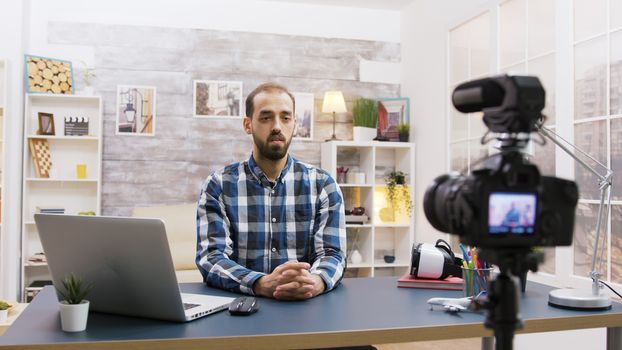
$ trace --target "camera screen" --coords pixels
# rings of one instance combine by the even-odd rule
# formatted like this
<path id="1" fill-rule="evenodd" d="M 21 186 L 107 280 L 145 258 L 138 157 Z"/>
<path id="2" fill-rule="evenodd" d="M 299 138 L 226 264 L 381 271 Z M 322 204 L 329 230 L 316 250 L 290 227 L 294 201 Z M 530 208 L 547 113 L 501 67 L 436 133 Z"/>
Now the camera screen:
<path id="1" fill-rule="evenodd" d="M 490 234 L 499 234 L 530 235 L 534 233 L 536 212 L 536 193 L 521 193 L 491 192 L 489 199 L 489 214 L 488 225 Z"/>

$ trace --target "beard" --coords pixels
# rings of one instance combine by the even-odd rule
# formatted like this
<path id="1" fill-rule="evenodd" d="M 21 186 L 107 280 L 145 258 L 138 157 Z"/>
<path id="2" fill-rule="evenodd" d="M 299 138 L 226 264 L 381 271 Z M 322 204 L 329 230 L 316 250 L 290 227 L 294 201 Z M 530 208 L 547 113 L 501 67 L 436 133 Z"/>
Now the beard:
<path id="1" fill-rule="evenodd" d="M 271 134 L 266 141 L 262 140 L 257 136 L 253 133 L 253 138 L 254 142 L 258 149 L 261 157 L 271 160 L 275 161 L 283 159 L 286 156 L 291 142 L 291 137 L 288 141 L 282 133 L 277 133 L 275 134 Z M 270 144 L 270 142 L 275 140 L 279 140 L 283 142 L 283 145 L 275 144 Z"/>

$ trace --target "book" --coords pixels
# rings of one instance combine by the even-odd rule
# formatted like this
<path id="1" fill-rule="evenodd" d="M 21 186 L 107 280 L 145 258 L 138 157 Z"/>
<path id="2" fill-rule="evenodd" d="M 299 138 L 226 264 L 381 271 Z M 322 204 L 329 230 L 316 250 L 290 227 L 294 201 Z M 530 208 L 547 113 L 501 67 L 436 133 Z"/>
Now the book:
<path id="1" fill-rule="evenodd" d="M 440 280 L 416 278 L 410 274 L 406 274 L 399 278 L 397 282 L 397 288 L 417 288 L 430 289 L 453 290 L 462 290 L 463 288 L 464 281 L 462 278 L 450 276 L 445 279 Z"/>

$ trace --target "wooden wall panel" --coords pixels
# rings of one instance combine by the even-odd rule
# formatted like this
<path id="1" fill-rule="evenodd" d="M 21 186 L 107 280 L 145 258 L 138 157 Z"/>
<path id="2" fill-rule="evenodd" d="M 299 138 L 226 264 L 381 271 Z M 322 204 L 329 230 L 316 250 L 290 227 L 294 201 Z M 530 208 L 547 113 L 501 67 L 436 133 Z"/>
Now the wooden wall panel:
<path id="1" fill-rule="evenodd" d="M 95 54 L 96 77 L 93 84 L 96 94 L 102 95 L 104 103 L 104 136 L 102 213 L 106 215 L 130 215 L 132 207 L 197 201 L 200 185 L 210 172 L 249 157 L 252 139 L 242 131 L 242 119 L 194 119 L 192 108 L 193 79 L 243 81 L 244 98 L 257 85 L 266 81 L 281 83 L 294 92 L 307 92 L 315 94 L 315 136 L 313 141 L 294 140 L 290 149 L 292 154 L 300 160 L 320 166 L 320 144 L 332 134 L 332 116 L 320 113 L 323 95 L 326 90 L 342 90 L 350 111 L 353 98 L 360 97 L 399 97 L 400 85 L 359 82 L 359 59 L 392 62 L 400 62 L 400 45 L 395 43 L 256 33 L 65 22 L 50 22 L 48 26 L 49 44 L 91 46 Z M 157 87 L 156 128 L 154 137 L 139 137 L 115 134 L 116 102 L 116 88 L 118 84 L 151 85 Z M 352 139 L 351 113 L 337 115 L 337 135 L 342 139 Z M 82 84 L 80 64 L 74 64 L 77 91 Z"/>

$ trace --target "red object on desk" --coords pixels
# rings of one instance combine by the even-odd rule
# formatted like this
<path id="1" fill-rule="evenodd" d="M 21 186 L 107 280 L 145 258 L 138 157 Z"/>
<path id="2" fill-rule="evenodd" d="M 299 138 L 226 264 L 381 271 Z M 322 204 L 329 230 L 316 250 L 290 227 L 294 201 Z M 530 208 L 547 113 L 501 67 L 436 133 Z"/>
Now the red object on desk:
<path id="1" fill-rule="evenodd" d="M 450 276 L 445 279 L 440 280 L 426 279 L 418 279 L 411 275 L 407 274 L 400 278 L 397 282 L 397 288 L 419 288 L 428 289 L 451 290 L 462 290 L 463 288 L 464 281 L 462 278 Z"/>

